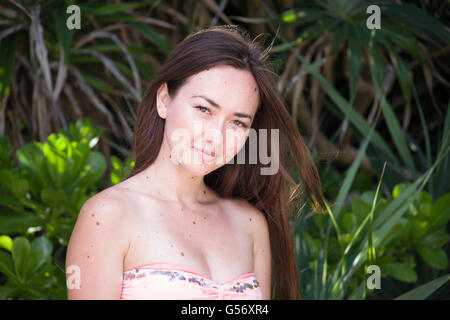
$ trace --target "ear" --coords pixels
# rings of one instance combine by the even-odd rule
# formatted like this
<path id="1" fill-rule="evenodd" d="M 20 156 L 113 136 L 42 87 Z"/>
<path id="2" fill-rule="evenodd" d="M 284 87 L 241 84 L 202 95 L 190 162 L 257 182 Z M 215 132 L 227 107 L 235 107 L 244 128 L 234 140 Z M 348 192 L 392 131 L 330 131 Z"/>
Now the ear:
<path id="1" fill-rule="evenodd" d="M 168 111 L 168 106 L 170 102 L 170 97 L 168 91 L 167 83 L 163 83 L 159 88 L 157 91 L 156 100 L 156 105 L 157 111 L 160 117 L 164 119 L 166 119 Z"/>

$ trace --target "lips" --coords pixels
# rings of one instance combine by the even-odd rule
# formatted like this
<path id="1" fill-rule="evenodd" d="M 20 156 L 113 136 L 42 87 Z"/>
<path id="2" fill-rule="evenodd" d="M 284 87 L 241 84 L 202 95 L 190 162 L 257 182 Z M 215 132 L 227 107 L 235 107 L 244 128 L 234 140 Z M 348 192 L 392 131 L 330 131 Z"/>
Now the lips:
<path id="1" fill-rule="evenodd" d="M 215 153 L 214 151 L 210 152 L 205 151 L 202 149 L 193 148 L 197 151 L 202 154 L 202 157 L 204 161 L 208 162 L 213 161 L 216 157 Z"/>

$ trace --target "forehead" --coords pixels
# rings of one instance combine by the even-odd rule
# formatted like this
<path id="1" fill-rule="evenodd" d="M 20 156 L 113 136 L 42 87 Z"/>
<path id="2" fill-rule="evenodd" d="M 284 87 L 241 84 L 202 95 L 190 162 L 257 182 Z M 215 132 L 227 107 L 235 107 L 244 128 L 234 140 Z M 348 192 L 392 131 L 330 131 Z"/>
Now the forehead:
<path id="1" fill-rule="evenodd" d="M 259 90 L 256 82 L 250 71 L 238 69 L 230 66 L 216 66 L 216 67 L 208 69 L 191 76 L 184 85 L 181 91 L 184 98 L 189 98 L 194 95 L 204 95 L 212 99 L 225 108 L 244 108 L 255 111 L 259 100 Z"/>

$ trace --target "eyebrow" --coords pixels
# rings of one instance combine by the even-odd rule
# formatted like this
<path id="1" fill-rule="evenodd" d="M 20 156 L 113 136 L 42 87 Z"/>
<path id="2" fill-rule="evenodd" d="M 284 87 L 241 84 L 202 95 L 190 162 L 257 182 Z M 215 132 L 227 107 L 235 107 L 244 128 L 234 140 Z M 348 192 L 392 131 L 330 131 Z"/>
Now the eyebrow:
<path id="1" fill-rule="evenodd" d="M 205 99 L 206 101 L 215 107 L 220 109 L 221 107 L 219 104 L 207 97 L 202 95 L 195 95 L 190 98 L 199 97 Z M 251 121 L 252 119 L 253 118 L 249 115 L 244 113 L 238 112 L 236 112 L 232 114 L 238 117 L 245 118 L 249 118 Z"/>

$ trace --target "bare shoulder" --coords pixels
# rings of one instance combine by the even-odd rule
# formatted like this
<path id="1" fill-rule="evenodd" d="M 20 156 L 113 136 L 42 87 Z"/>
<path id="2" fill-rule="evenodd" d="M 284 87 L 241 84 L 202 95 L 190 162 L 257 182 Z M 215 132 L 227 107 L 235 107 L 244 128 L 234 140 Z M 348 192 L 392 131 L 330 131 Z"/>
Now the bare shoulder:
<path id="1" fill-rule="evenodd" d="M 241 208 L 241 212 L 248 221 L 247 225 L 253 238 L 254 271 L 256 278 L 260 284 L 262 291 L 262 299 L 267 300 L 271 299 L 271 251 L 269 227 L 266 216 L 261 211 L 251 204 L 243 200 L 239 200 L 238 203 Z"/>
<path id="2" fill-rule="evenodd" d="M 104 222 L 115 223 L 120 223 L 125 219 L 124 214 L 124 210 L 127 202 L 124 194 L 113 186 L 103 190 L 91 197 L 84 203 L 82 208 L 79 214 L 79 219 L 86 215 L 90 215 L 91 218 L 97 217 L 97 220 L 103 220 Z"/>
<path id="3" fill-rule="evenodd" d="M 66 271 L 75 270 L 75 274 L 66 274 L 69 285 L 73 277 L 78 280 L 72 286 L 68 286 L 68 299 L 119 299 L 121 291 L 121 277 L 123 269 L 123 259 L 128 246 L 125 222 L 123 211 L 123 197 L 113 188 L 108 188 L 89 198 L 83 205 L 79 213 L 69 241 L 66 256 Z"/>
<path id="4" fill-rule="evenodd" d="M 248 222 L 248 226 L 254 236 L 258 232 L 265 232 L 265 229 L 268 228 L 267 220 L 264 214 L 252 204 L 245 200 L 241 200 L 233 200 L 235 204 L 239 209 L 239 214 L 243 216 L 246 221 Z"/>

